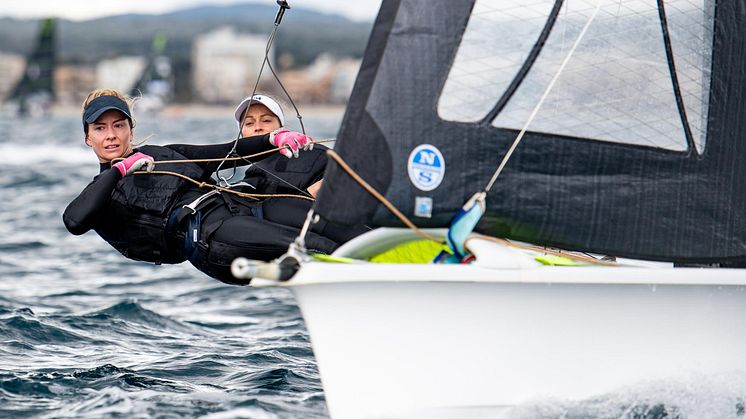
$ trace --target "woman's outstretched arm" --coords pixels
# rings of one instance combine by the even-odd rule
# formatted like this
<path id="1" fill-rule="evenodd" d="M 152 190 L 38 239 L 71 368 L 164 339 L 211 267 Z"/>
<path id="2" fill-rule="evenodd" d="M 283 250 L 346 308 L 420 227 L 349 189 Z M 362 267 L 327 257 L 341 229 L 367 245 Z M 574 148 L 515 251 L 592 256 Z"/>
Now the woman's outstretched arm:
<path id="1" fill-rule="evenodd" d="M 63 221 L 68 231 L 75 235 L 81 235 L 94 228 L 98 216 L 108 203 L 113 189 L 122 176 L 119 170 L 112 168 L 102 172 L 68 205 L 63 214 Z"/>
<path id="2" fill-rule="evenodd" d="M 166 146 L 183 155 L 189 159 L 220 159 L 226 157 L 233 147 L 234 141 L 228 143 L 205 145 L 183 144 L 173 144 Z M 241 138 L 237 141 L 235 153 L 238 156 L 245 156 L 255 154 L 275 148 L 269 141 L 269 134 Z M 220 165 L 220 161 L 210 163 L 197 163 L 209 172 L 213 171 Z M 242 160 L 230 161 L 230 168 L 235 163 L 240 166 L 249 164 L 249 162 Z M 261 160 L 271 155 L 271 152 L 263 155 L 252 158 L 252 163 Z"/>

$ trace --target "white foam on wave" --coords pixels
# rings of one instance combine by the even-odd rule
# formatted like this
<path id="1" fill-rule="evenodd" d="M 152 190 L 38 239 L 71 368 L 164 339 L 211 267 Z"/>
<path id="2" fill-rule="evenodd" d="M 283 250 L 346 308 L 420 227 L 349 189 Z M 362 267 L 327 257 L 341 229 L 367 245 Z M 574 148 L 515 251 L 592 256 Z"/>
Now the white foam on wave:
<path id="1" fill-rule="evenodd" d="M 746 408 L 746 371 L 735 371 L 710 374 L 692 374 L 669 380 L 653 380 L 619 389 L 618 391 L 583 400 L 576 401 L 549 399 L 538 399 L 513 407 L 509 412 L 509 417 L 517 419 L 582 418 L 598 417 L 609 418 L 661 418 L 666 417 L 688 419 L 738 419 L 744 416 Z"/>
<path id="2" fill-rule="evenodd" d="M 0 144 L 0 154 L 5 165 L 23 165 L 52 162 L 78 164 L 84 164 L 97 165 L 97 159 L 89 147 L 72 147 L 68 145 L 46 144 L 42 143 L 25 145 L 17 144 Z"/>

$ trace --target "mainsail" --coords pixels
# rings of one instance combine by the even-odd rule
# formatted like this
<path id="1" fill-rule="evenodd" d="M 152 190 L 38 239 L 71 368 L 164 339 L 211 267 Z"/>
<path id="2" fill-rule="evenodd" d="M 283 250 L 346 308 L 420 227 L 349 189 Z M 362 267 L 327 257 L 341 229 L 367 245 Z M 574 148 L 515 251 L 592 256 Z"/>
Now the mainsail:
<path id="1" fill-rule="evenodd" d="M 42 20 L 41 29 L 33 49 L 27 60 L 25 70 L 21 79 L 14 88 L 9 99 L 18 103 L 20 114 L 44 112 L 50 107 L 54 100 L 54 86 L 53 73 L 56 61 L 55 42 L 55 21 L 52 17 Z"/>
<path id="2" fill-rule="evenodd" d="M 603 0 L 600 12 L 487 198 L 487 211 L 476 230 L 487 234 L 572 249 L 627 257 L 688 263 L 746 263 L 746 163 L 746 142 L 741 140 L 746 124 L 741 97 L 746 96 L 746 19 L 737 2 L 728 0 L 619 1 Z M 336 143 L 336 150 L 356 171 L 419 226 L 445 227 L 471 195 L 483 188 L 524 123 L 595 6 L 597 1 L 384 0 Z M 364 223 L 377 226 L 399 226 L 400 222 L 332 162 L 315 208 L 322 217 L 345 223 Z"/>

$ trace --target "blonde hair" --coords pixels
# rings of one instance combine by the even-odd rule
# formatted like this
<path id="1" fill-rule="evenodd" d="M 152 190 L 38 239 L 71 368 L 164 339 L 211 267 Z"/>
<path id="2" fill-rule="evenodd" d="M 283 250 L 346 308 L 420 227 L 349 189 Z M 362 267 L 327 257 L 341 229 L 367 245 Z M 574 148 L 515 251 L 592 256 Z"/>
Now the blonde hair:
<path id="1" fill-rule="evenodd" d="M 82 113 L 84 113 L 86 108 L 93 100 L 103 96 L 113 96 L 125 102 L 129 106 L 132 117 L 128 118 L 131 130 L 135 128 L 136 122 L 132 111 L 136 102 L 134 98 L 124 95 L 113 89 L 106 88 L 104 89 L 98 89 L 90 92 L 87 96 L 82 105 Z M 88 135 L 88 123 L 85 126 L 85 134 Z"/>

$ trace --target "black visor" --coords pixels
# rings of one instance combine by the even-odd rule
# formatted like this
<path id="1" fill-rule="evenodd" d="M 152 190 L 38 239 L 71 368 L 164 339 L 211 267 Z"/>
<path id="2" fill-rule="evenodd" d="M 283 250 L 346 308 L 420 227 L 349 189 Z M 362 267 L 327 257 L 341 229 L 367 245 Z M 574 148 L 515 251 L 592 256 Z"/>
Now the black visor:
<path id="1" fill-rule="evenodd" d="M 106 95 L 96 98 L 87 105 L 84 111 L 82 119 L 84 132 L 85 132 L 86 125 L 94 122 L 104 113 L 109 110 L 115 109 L 121 111 L 131 122 L 131 116 L 129 108 L 126 102 L 115 96 Z"/>

